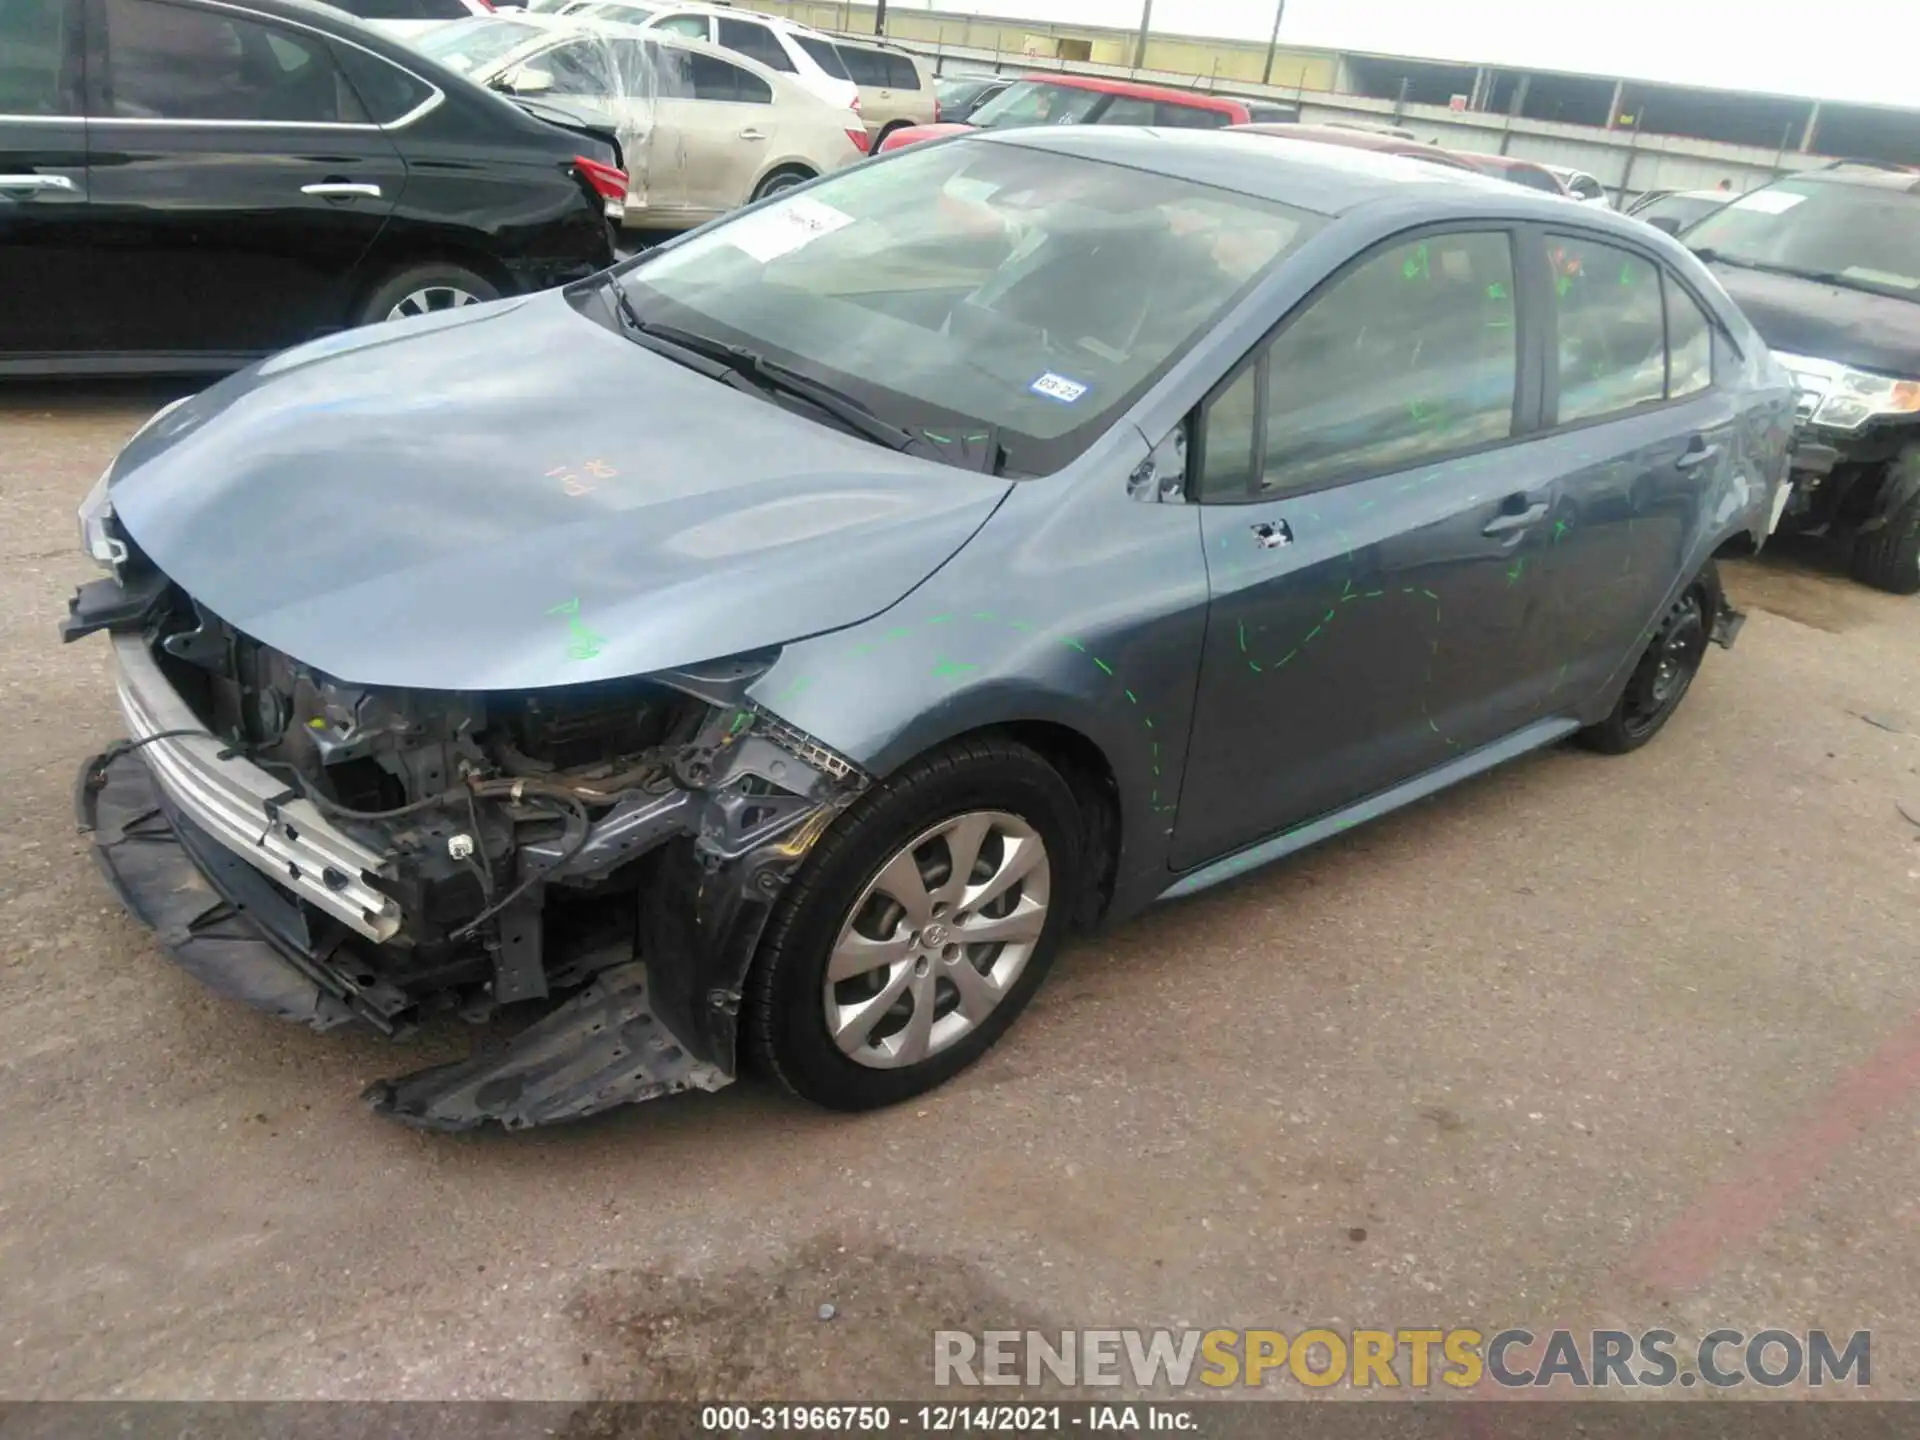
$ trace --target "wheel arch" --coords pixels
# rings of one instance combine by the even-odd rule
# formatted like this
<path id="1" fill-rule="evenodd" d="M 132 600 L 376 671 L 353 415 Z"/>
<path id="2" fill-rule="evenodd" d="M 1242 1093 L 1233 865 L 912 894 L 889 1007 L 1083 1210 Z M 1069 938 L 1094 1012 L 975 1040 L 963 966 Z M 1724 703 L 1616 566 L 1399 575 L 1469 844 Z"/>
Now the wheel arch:
<path id="1" fill-rule="evenodd" d="M 349 306 L 349 315 L 356 315 L 381 287 L 406 270 L 435 263 L 452 264 L 471 271 L 487 281 L 503 296 L 521 294 L 523 288 L 508 268 L 483 250 L 452 241 L 424 238 L 381 247 L 367 257 L 353 286 Z"/>

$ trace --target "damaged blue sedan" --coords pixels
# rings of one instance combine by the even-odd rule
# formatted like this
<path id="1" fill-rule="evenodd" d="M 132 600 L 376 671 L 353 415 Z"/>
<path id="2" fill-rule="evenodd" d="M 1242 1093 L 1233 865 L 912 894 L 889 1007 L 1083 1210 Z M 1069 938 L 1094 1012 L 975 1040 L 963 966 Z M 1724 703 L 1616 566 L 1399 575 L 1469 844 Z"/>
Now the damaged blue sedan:
<path id="1" fill-rule="evenodd" d="M 77 805 L 105 874 L 178 962 L 219 992 L 319 1029 L 358 1023 L 398 1036 L 438 1012 L 521 1026 L 508 1043 L 373 1086 L 375 1108 L 421 1127 L 530 1126 L 684 1089 L 716 1089 L 752 1065 L 821 1105 L 862 1110 L 924 1092 L 977 1059 L 1021 1013 L 1071 930 L 1204 888 L 1562 737 L 1631 752 L 1675 714 L 1710 644 L 1738 631 L 1713 556 L 1764 541 L 1785 500 L 1793 388 L 1711 274 L 1668 237 L 1628 219 L 1408 160 L 1251 135 L 1094 128 L 987 133 L 901 152 L 776 197 L 571 287 L 324 338 L 253 367 L 152 418 L 84 503 L 84 542 L 106 573 L 74 597 L 65 638 L 106 632 L 129 736 L 83 766 Z"/>

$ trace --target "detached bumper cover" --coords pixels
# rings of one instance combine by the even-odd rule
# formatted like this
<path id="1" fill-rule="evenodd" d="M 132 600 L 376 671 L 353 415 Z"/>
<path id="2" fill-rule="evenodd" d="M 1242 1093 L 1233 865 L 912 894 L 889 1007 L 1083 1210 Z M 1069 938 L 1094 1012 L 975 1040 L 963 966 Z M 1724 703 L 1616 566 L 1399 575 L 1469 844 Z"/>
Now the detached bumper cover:
<path id="1" fill-rule="evenodd" d="M 354 1019 L 355 1009 L 273 941 L 226 890 L 216 887 L 189 844 L 217 865 L 218 844 L 182 816 L 168 815 L 159 786 L 138 755 L 125 753 L 91 759 L 82 770 L 75 796 L 79 828 L 92 837 L 94 858 L 128 910 L 157 933 L 159 941 L 182 967 L 213 991 L 275 1016 L 325 1031 Z M 233 868 L 255 878 L 235 861 Z"/>

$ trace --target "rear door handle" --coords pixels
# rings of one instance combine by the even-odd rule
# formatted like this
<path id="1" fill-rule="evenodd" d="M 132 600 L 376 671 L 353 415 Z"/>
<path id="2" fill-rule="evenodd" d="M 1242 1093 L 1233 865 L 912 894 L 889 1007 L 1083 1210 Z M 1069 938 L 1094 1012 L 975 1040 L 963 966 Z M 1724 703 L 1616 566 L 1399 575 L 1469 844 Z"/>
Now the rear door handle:
<path id="1" fill-rule="evenodd" d="M 766 132 L 754 127 L 750 126 L 739 131 L 739 138 L 749 140 L 762 140 L 766 138 Z"/>
<path id="2" fill-rule="evenodd" d="M 77 192 L 78 185 L 71 177 L 57 174 L 34 174 L 0 175 L 0 190 L 13 191 L 52 191 Z"/>
<path id="3" fill-rule="evenodd" d="M 378 184 L 328 181 L 301 185 L 301 194 L 332 199 L 359 198 L 378 199 L 382 197 L 382 189 Z"/>
<path id="4" fill-rule="evenodd" d="M 1483 535 L 1490 537 L 1510 535 L 1532 527 L 1545 518 L 1549 509 L 1547 501 L 1529 503 L 1522 509 L 1506 508 L 1483 527 Z M 1525 496 L 1509 497 L 1508 505 L 1525 500 Z"/>
<path id="5" fill-rule="evenodd" d="M 1677 469 L 1691 470 L 1717 457 L 1721 448 L 1716 444 L 1707 444 L 1696 441 L 1674 461 Z"/>

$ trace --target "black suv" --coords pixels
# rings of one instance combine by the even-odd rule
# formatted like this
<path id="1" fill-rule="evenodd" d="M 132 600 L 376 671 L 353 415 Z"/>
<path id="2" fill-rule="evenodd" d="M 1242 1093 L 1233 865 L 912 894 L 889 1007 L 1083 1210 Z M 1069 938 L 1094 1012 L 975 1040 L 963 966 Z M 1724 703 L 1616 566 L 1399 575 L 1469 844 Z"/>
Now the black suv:
<path id="1" fill-rule="evenodd" d="M 1792 528 L 1845 541 L 1856 579 L 1899 595 L 1920 592 L 1920 171 L 1841 163 L 1753 190 L 1685 231 L 1685 241 L 1708 264 L 1796 380 L 1799 394 L 1793 492 L 1783 519 Z"/>
<path id="2" fill-rule="evenodd" d="M 611 226 L 627 187 L 611 138 L 553 123 L 436 65 L 334 8 L 298 0 L 7 0 L 0 4 L 0 304 L 0 373 L 217 372 L 331 330 L 560 284 L 612 263 Z"/>

